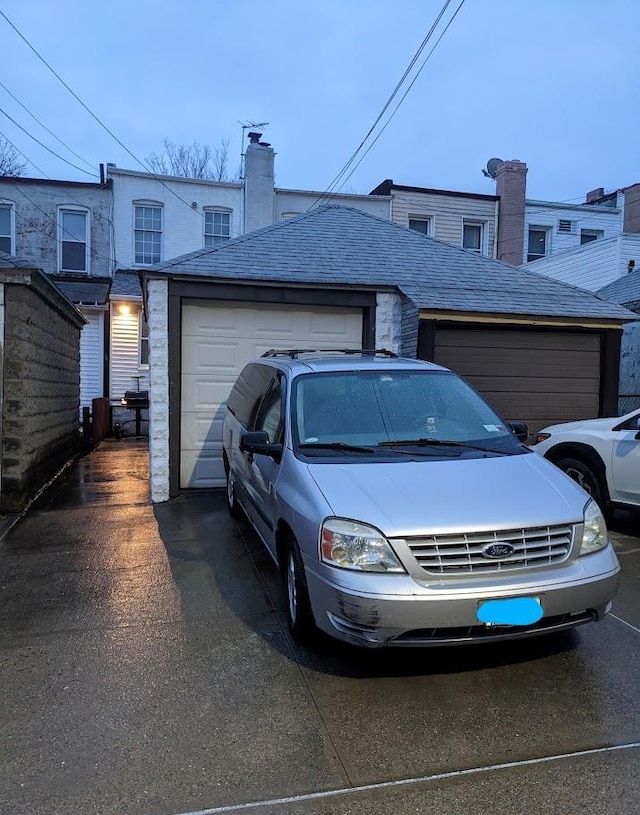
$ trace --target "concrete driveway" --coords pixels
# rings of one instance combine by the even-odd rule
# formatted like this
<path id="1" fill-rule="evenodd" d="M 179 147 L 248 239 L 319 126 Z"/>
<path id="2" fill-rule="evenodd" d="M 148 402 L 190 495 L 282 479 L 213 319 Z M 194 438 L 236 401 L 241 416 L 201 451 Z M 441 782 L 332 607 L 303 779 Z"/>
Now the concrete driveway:
<path id="1" fill-rule="evenodd" d="M 154 507 L 148 503 L 146 447 L 138 442 L 104 442 L 98 450 L 78 461 L 1 542 L 0 809 L 4 815 L 49 815 L 227 813 L 394 815 L 421 813 L 629 815 L 640 810 L 640 518 L 620 515 L 613 529 L 625 576 L 613 616 L 569 634 L 517 644 L 417 651 L 363 652 L 324 640 L 311 650 L 294 645 L 285 630 L 284 599 L 276 571 L 247 526 L 229 521 L 222 497 L 202 493 Z"/>

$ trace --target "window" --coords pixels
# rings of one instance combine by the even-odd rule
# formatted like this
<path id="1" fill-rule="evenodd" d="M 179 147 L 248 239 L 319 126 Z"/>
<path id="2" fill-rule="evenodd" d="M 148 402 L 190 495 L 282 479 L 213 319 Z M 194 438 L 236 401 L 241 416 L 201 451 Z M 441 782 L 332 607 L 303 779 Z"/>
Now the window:
<path id="1" fill-rule="evenodd" d="M 479 253 L 483 253 L 484 235 L 484 224 L 477 222 L 465 222 L 463 224 L 463 248 L 472 250 Z"/>
<path id="2" fill-rule="evenodd" d="M 135 250 L 135 264 L 154 264 L 161 262 L 162 214 L 161 206 L 145 205 L 135 205 L 135 224 L 134 228 Z"/>
<path id="3" fill-rule="evenodd" d="M 549 251 L 548 229 L 543 227 L 530 227 L 528 233 L 528 242 L 527 263 L 538 259 L 547 255 Z"/>
<path id="4" fill-rule="evenodd" d="M 581 232 L 581 245 L 603 238 L 604 233 L 603 230 L 590 230 L 583 229 Z"/>
<path id="5" fill-rule="evenodd" d="M 251 429 L 263 397 L 269 386 L 274 376 L 274 369 L 269 366 L 251 363 L 245 367 L 238 378 L 227 400 L 228 409 L 246 429 Z"/>
<path id="6" fill-rule="evenodd" d="M 230 239 L 230 227 L 231 213 L 229 212 L 214 210 L 205 210 L 205 247 L 209 248 L 217 246 Z"/>
<path id="7" fill-rule="evenodd" d="M 65 209 L 60 209 L 59 214 L 60 267 L 60 271 L 88 272 L 88 213 L 84 211 Z"/>
<path id="8" fill-rule="evenodd" d="M 282 443 L 283 435 L 282 394 L 282 388 L 280 380 L 277 376 L 272 382 L 269 390 L 263 401 L 256 423 L 255 430 L 266 432 L 270 443 Z"/>
<path id="9" fill-rule="evenodd" d="M 139 364 L 141 365 L 148 366 L 149 362 L 149 339 L 148 324 L 143 312 L 141 309 L 139 320 Z"/>
<path id="10" fill-rule="evenodd" d="M 14 254 L 13 239 L 13 209 L 11 205 L 7 204 L 0 204 L 0 251 L 10 254 Z"/>
<path id="11" fill-rule="evenodd" d="M 409 229 L 419 232 L 424 235 L 431 236 L 431 218 L 413 217 L 409 217 L 408 226 L 409 224 Z"/>

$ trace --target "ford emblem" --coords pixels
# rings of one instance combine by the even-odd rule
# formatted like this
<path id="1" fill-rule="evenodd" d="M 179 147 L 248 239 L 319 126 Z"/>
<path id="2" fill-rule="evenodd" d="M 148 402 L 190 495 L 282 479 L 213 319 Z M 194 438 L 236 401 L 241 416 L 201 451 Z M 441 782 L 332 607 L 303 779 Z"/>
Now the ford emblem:
<path id="1" fill-rule="evenodd" d="M 488 558 L 496 559 L 508 557 L 514 553 L 515 549 L 513 545 L 506 543 L 492 543 L 484 546 L 481 551 L 483 555 Z"/>

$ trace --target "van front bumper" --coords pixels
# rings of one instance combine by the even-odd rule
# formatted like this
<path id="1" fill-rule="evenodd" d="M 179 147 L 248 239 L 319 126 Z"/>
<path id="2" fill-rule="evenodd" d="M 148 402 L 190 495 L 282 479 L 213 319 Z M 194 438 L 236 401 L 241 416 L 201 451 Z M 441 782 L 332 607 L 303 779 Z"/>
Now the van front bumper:
<path id="1" fill-rule="evenodd" d="M 558 631 L 600 619 L 609 611 L 619 583 L 620 567 L 610 544 L 604 550 L 578 559 L 557 569 L 497 576 L 462 581 L 438 580 L 429 585 L 416 582 L 412 576 L 349 572 L 315 562 L 306 562 L 308 589 L 317 626 L 327 634 L 350 643 L 372 648 L 384 646 L 439 646 L 520 638 Z M 485 601 L 535 596 L 541 603 L 544 617 L 532 625 L 487 625 L 478 621 L 478 609 Z M 369 591 L 374 587 L 387 590 L 380 593 Z"/>

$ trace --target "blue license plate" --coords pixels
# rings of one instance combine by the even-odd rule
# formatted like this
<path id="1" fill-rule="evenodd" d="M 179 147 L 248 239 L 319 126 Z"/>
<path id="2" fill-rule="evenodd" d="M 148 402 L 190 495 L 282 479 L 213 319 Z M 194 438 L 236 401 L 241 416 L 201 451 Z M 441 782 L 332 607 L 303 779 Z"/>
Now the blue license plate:
<path id="1" fill-rule="evenodd" d="M 539 598 L 535 597 L 514 598 L 485 601 L 479 607 L 477 613 L 478 620 L 487 625 L 511 625 L 522 626 L 531 625 L 539 621 L 543 615 L 543 610 Z"/>

